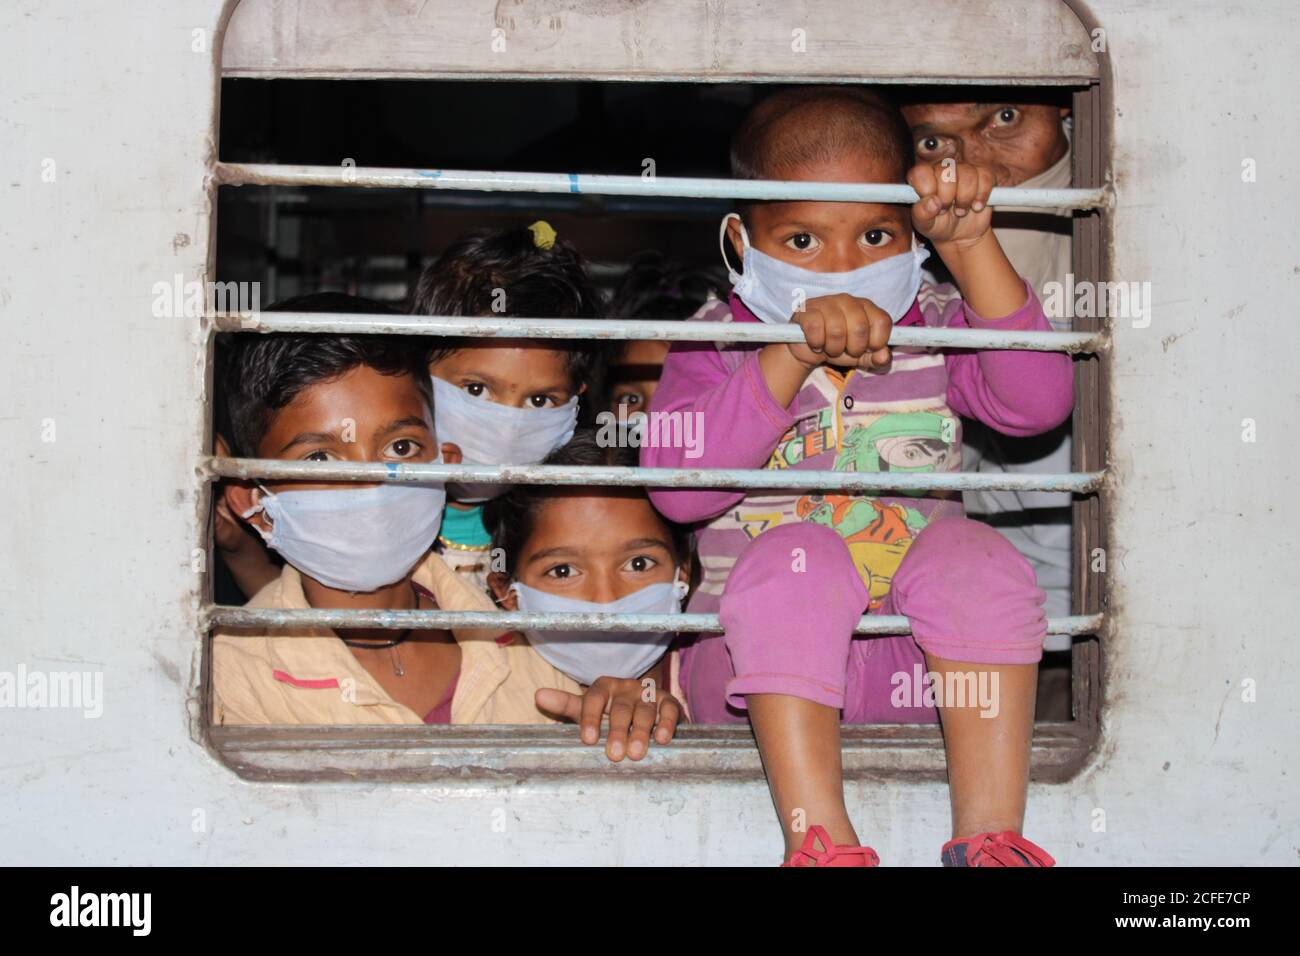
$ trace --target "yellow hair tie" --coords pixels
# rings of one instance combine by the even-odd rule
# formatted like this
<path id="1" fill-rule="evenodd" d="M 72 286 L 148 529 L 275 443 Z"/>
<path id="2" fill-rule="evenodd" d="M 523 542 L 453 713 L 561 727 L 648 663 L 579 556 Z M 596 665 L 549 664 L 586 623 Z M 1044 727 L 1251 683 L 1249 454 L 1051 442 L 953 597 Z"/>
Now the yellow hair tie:
<path id="1" fill-rule="evenodd" d="M 557 236 L 555 229 L 545 221 L 539 220 L 528 227 L 533 234 L 535 246 L 542 250 L 550 250 L 554 246 Z"/>

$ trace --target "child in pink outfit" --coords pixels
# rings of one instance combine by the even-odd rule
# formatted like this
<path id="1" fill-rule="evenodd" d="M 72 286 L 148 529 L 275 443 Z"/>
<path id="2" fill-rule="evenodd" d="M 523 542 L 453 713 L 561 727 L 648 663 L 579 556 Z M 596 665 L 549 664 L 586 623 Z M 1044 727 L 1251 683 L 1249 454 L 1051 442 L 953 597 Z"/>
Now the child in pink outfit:
<path id="1" fill-rule="evenodd" d="M 861 849 L 844 805 L 839 750 L 839 722 L 943 722 L 953 800 L 953 837 L 941 855 L 947 865 L 1042 864 L 1051 858 L 1021 837 L 1036 675 L 1045 632 L 1044 601 L 1029 564 L 996 531 L 964 517 L 959 493 L 916 498 L 840 493 L 751 493 L 706 489 L 664 489 L 651 493 L 655 506 L 674 521 L 697 523 L 702 579 L 688 610 L 720 613 L 724 634 L 694 638 L 682 654 L 681 683 L 695 722 L 752 721 L 782 824 L 790 863 L 873 864 L 875 854 Z M 697 315 L 703 320 L 798 322 L 806 344 L 757 346 L 680 343 L 669 354 L 655 402 L 656 413 L 695 415 L 704 439 L 688 449 L 643 447 L 644 467 L 770 468 L 907 473 L 960 470 L 960 416 L 973 417 L 1006 434 L 1031 435 L 1050 429 L 1068 417 L 1072 403 L 1071 359 L 1056 352 L 887 349 L 893 324 L 1050 331 L 1035 294 L 1014 272 L 989 228 L 990 173 L 972 166 L 916 166 L 907 177 L 921 198 L 913 208 L 866 203 L 772 202 L 749 205 L 724 225 L 744 267 L 730 300 Z M 861 88 L 804 88 L 770 97 L 745 120 L 733 143 L 733 173 L 746 178 L 885 183 L 901 179 L 911 155 L 907 130 L 894 109 Z M 922 285 L 913 227 L 928 236 L 961 287 Z M 855 638 L 852 631 L 862 613 L 903 614 L 911 621 L 912 637 Z M 993 690 L 972 700 L 944 700 L 942 690 L 961 684 Z M 928 670 L 938 686 L 938 707 L 914 684 Z"/>

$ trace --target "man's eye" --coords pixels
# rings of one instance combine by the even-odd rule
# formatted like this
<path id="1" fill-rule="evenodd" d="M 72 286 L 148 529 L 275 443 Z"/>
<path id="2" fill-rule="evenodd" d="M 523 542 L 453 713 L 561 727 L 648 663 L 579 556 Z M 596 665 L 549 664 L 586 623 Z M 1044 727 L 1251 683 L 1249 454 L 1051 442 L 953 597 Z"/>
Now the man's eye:
<path id="1" fill-rule="evenodd" d="M 306 456 L 303 460 L 308 461 L 328 461 L 332 460 L 332 456 L 330 452 L 323 450 L 317 450 Z"/>
<path id="2" fill-rule="evenodd" d="M 473 397 L 482 397 L 486 391 L 486 386 L 482 383 L 472 382 L 464 385 L 464 390 Z"/>
<path id="3" fill-rule="evenodd" d="M 787 240 L 787 245 L 799 251 L 806 251 L 814 247 L 816 241 L 814 237 L 807 233 L 800 233 Z"/>
<path id="4" fill-rule="evenodd" d="M 876 229 L 867 231 L 864 235 L 864 239 L 867 245 L 871 247 L 879 247 L 887 244 L 891 237 L 889 233 L 883 230 Z"/>
<path id="5" fill-rule="evenodd" d="M 1016 108 L 1010 107 L 1005 107 L 998 112 L 997 119 L 1004 124 L 1009 124 L 1013 122 L 1017 119 L 1019 112 Z"/>
<path id="6" fill-rule="evenodd" d="M 540 409 L 548 406 L 554 404 L 550 396 L 544 395 L 533 395 L 528 398 L 529 405 L 533 408 Z"/>
<path id="7" fill-rule="evenodd" d="M 421 444 L 413 439 L 407 438 L 402 438 L 391 442 L 386 450 L 386 455 L 389 457 L 404 459 L 412 457 L 418 454 L 422 448 Z"/>
<path id="8" fill-rule="evenodd" d="M 560 564 L 549 569 L 545 574 L 547 576 L 559 579 L 567 579 L 572 575 L 573 571 L 572 566 L 565 564 Z"/>
<path id="9" fill-rule="evenodd" d="M 952 157 L 957 158 L 959 153 L 957 141 L 950 137 L 939 135 L 931 135 L 916 140 L 916 152 L 918 160 L 932 162 L 944 158 Z"/>

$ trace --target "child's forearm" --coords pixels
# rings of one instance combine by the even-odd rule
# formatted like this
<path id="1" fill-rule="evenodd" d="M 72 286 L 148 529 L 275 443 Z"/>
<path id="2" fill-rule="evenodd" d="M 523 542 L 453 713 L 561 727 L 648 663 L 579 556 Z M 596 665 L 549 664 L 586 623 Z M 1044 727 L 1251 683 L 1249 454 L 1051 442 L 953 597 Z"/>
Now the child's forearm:
<path id="1" fill-rule="evenodd" d="M 684 436 L 688 423 L 694 440 L 691 444 L 668 442 L 645 443 L 639 456 L 643 467 L 682 468 L 762 468 L 783 434 L 795 423 L 788 409 L 790 399 L 780 405 L 769 391 L 759 355 L 751 352 L 737 368 L 727 370 L 715 352 L 698 351 L 668 358 L 651 413 L 669 423 L 677 422 Z M 744 498 L 745 492 L 726 489 L 652 489 L 650 499 L 661 512 L 672 520 L 685 523 L 711 519 Z"/>
<path id="2" fill-rule="evenodd" d="M 995 235 L 990 231 L 974 240 L 937 243 L 936 248 L 945 265 L 949 270 L 963 298 L 978 315 L 990 318 L 999 318 L 1011 315 L 1025 305 L 1025 284 L 1010 262 Z"/>
<path id="3" fill-rule="evenodd" d="M 789 409 L 795 393 L 782 397 L 773 393 L 764 367 L 766 349 L 748 352 L 735 368 L 727 368 L 715 355 L 700 351 L 680 359 L 670 353 L 650 414 L 650 423 L 663 422 L 656 433 L 662 440 L 665 427 L 675 422 L 682 437 L 689 434 L 694 441 L 648 441 L 642 447 L 641 464 L 646 467 L 691 468 L 762 468 L 781 437 L 796 421 Z M 793 387 L 797 373 L 791 377 L 787 387 Z M 789 353 L 782 344 L 775 348 Z"/>
<path id="4" fill-rule="evenodd" d="M 959 415 L 978 419 L 998 431 L 1010 435 L 1034 435 L 1050 430 L 1070 415 L 1073 402 L 1073 376 L 1071 358 L 1065 353 L 991 349 L 976 351 L 955 351 L 946 356 L 949 378 L 948 402 Z M 1047 331 L 1051 329 L 1036 295 L 1022 282 L 1023 305 L 1018 310 L 1001 318 L 989 319 L 975 312 L 967 301 L 944 323 L 951 327 L 963 327 L 1029 331 Z"/>
<path id="5" fill-rule="evenodd" d="M 759 367 L 768 389 L 776 403 L 783 407 L 790 406 L 814 368 L 795 358 L 788 345 L 777 343 L 764 346 L 758 353 Z"/>

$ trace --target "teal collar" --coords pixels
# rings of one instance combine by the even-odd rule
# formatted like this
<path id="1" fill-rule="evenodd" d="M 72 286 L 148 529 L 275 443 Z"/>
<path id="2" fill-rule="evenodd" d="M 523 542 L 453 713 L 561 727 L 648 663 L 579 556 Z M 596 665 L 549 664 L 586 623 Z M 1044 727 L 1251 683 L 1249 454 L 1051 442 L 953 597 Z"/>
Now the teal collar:
<path id="1" fill-rule="evenodd" d="M 441 527 L 440 537 L 449 543 L 457 546 L 471 548 L 487 548 L 491 542 L 491 537 L 482 521 L 483 505 L 473 505 L 468 511 L 447 506 L 444 511 Z"/>

